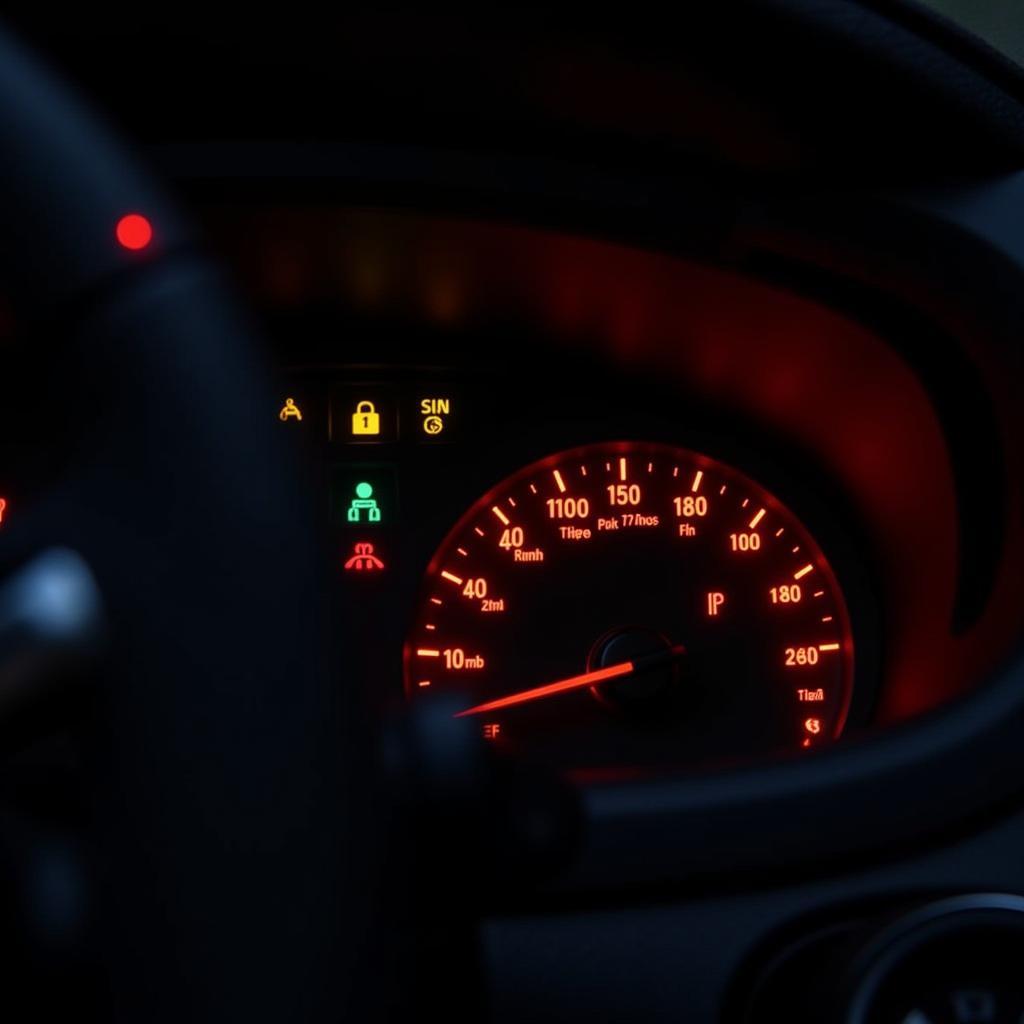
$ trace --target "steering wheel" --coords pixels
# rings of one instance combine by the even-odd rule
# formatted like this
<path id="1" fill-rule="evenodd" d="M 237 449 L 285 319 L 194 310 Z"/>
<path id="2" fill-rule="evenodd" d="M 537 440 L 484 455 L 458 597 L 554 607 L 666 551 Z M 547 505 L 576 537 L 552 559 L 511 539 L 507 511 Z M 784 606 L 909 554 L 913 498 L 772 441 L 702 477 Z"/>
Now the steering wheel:
<path id="1" fill-rule="evenodd" d="M 370 944 L 373 902 L 367 745 L 357 703 L 330 670 L 328 608 L 313 509 L 276 424 L 269 376 L 258 339 L 217 274 L 200 255 L 186 222 L 95 119 L 12 39 L 0 33 L 0 130 L 3 142 L 4 271 L 23 316 L 47 344 L 52 372 L 69 382 L 64 441 L 75 456 L 47 497 L 3 529 L 0 562 L 8 572 L 54 546 L 72 549 L 89 566 L 106 611 L 108 643 L 96 700 L 99 726 L 83 768 L 92 794 L 101 923 L 98 940 L 117 1019 L 192 1021 L 373 1019 L 368 997 L 356 988 Z M 117 224 L 127 214 L 141 215 L 152 227 L 149 243 L 132 250 L 117 240 Z M 10 668 L 18 652 L 2 648 L 0 674 Z"/>

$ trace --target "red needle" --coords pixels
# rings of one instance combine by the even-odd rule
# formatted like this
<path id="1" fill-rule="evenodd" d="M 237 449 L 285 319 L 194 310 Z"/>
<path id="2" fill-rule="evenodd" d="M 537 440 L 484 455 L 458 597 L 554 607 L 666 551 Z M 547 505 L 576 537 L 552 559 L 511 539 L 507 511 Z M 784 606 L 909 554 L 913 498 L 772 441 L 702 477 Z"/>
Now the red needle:
<path id="1" fill-rule="evenodd" d="M 478 705 L 458 713 L 455 717 L 460 717 L 487 712 L 514 705 L 528 702 L 571 690 L 592 685 L 605 680 L 632 673 L 635 668 L 633 661 L 628 661 L 516 693 Z"/>
<path id="2" fill-rule="evenodd" d="M 619 677 L 657 666 L 684 653 L 684 648 L 678 646 L 665 651 L 633 660 L 616 664 L 551 683 L 519 692 L 474 706 L 456 714 L 456 718 L 493 711 L 511 706 L 533 701 L 580 688 L 591 686 L 609 679 Z"/>

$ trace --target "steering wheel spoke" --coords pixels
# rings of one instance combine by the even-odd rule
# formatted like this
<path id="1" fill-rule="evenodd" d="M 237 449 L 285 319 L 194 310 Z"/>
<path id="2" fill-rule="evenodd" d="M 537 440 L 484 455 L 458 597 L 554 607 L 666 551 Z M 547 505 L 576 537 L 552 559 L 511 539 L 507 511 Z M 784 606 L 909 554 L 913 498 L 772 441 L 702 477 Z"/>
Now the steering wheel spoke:
<path id="1" fill-rule="evenodd" d="M 107 646 L 82 785 L 88 788 L 107 985 L 116 995 L 117 1020 L 369 1020 L 376 1011 L 361 959 L 378 910 L 368 899 L 381 866 L 371 855 L 374 814 L 362 795 L 371 788 L 367 734 L 352 688 L 330 670 L 329 592 L 311 497 L 268 410 L 272 393 L 259 339 L 221 281 L 193 252 L 190 228 L 100 124 L 13 41 L 0 32 L 0 200 L 6 228 L 0 262 L 18 300 L 14 318 L 48 325 L 58 375 L 71 379 L 69 403 L 61 409 L 74 462 L 25 522 L 5 527 L 0 556 L 9 570 L 0 580 L 0 685 L 24 691 Z M 147 216 L 153 239 L 141 250 L 119 244 L 116 227 L 128 212 Z"/>

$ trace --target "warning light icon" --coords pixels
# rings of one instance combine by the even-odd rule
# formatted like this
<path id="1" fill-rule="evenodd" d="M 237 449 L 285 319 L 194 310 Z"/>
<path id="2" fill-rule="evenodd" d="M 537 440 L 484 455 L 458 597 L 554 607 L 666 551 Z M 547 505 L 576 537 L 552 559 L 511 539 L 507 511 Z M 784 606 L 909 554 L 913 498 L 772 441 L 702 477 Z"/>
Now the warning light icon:
<path id="1" fill-rule="evenodd" d="M 364 511 L 368 522 L 375 523 L 381 521 L 381 511 L 376 499 L 373 498 L 374 490 L 373 485 L 366 481 L 360 481 L 355 488 L 355 497 L 351 500 L 346 516 L 348 522 L 355 523 L 362 521 Z"/>
<path id="2" fill-rule="evenodd" d="M 356 410 L 353 414 L 351 431 L 353 435 L 379 435 L 381 431 L 381 425 L 380 416 L 374 403 L 369 401 L 360 401 L 357 405 Z"/>
<path id="3" fill-rule="evenodd" d="M 349 571 L 379 571 L 385 569 L 385 564 L 374 554 L 374 544 L 361 542 L 354 545 L 354 553 L 344 564 L 344 570 Z"/>
<path id="4" fill-rule="evenodd" d="M 452 412 L 452 399 L 445 397 L 428 397 L 420 400 L 419 409 L 423 434 L 430 438 L 436 438 L 444 432 L 448 425 L 448 420 Z"/>
<path id="5" fill-rule="evenodd" d="M 290 420 L 294 420 L 301 422 L 303 418 L 302 413 L 292 397 L 287 397 L 285 402 L 279 413 L 279 419 L 283 422 Z"/>

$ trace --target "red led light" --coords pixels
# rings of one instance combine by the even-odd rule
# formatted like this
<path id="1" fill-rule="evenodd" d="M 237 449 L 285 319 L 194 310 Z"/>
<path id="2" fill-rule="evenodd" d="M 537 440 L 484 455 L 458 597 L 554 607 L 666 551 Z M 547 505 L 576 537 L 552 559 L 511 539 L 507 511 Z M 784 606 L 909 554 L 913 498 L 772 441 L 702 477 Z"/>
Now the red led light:
<path id="1" fill-rule="evenodd" d="M 142 250 L 148 246 L 153 236 L 153 230 L 150 221 L 141 214 L 131 213 L 121 217 L 116 226 L 116 236 L 118 241 L 123 248 L 134 251 Z"/>
<path id="2" fill-rule="evenodd" d="M 0 525 L 3 525 L 4 515 L 7 509 L 7 499 L 0 497 Z"/>

